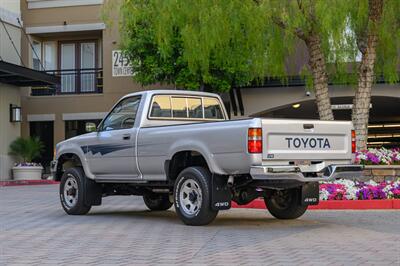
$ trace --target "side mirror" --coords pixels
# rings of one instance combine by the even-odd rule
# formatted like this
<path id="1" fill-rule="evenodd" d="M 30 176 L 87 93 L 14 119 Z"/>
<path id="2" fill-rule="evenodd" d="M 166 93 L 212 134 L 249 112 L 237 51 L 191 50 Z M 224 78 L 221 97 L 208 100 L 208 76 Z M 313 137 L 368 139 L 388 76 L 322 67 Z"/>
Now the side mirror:
<path id="1" fill-rule="evenodd" d="M 97 131 L 97 128 L 95 123 L 91 122 L 86 122 L 85 124 L 85 128 L 86 132 L 93 132 Z"/>

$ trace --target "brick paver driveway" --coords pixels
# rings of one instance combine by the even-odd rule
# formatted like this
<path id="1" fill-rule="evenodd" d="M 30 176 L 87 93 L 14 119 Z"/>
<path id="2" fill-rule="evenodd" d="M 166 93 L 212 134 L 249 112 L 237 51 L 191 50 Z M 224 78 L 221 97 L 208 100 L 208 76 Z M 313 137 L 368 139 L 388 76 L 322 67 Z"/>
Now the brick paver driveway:
<path id="1" fill-rule="evenodd" d="M 285 221 L 276 220 L 263 210 L 233 210 L 226 212 L 221 212 L 215 222 L 208 226 L 200 227 L 191 227 L 183 225 L 178 219 L 172 209 L 165 212 L 148 212 L 140 197 L 113 197 L 105 198 L 102 206 L 92 208 L 91 212 L 85 216 L 69 216 L 65 214 L 60 205 L 57 192 L 58 185 L 0 188 L 0 265 L 80 265 L 88 263 L 95 265 L 233 265 L 241 264 L 252 265 L 280 264 L 285 265 L 301 264 L 314 265 L 400 265 L 400 211 L 310 211 L 299 220 Z"/>

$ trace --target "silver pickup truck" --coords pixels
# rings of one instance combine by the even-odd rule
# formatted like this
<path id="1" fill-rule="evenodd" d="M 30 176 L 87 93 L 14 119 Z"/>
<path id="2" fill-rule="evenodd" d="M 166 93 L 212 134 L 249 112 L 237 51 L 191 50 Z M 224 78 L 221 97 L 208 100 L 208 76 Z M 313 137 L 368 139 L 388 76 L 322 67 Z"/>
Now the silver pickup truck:
<path id="1" fill-rule="evenodd" d="M 57 143 L 55 160 L 51 163 L 54 179 L 60 181 L 60 197 L 63 209 L 71 215 L 86 214 L 93 205 L 100 205 L 103 197 L 113 195 L 141 195 L 148 209 L 156 211 L 168 210 L 174 203 L 176 213 L 186 225 L 205 225 L 214 220 L 219 210 L 230 209 L 232 200 L 242 206 L 257 198 L 264 198 L 268 211 L 275 217 L 281 219 L 292 219 L 302 216 L 309 205 L 318 204 L 319 196 L 319 182 L 343 178 L 357 178 L 361 176 L 362 166 L 352 164 L 355 150 L 355 137 L 351 122 L 252 118 L 237 120 L 230 120 L 219 96 L 211 93 L 173 90 L 156 90 L 129 94 L 122 98 L 112 109 L 97 128 L 91 123 L 86 124 L 87 130 L 92 132 Z"/>

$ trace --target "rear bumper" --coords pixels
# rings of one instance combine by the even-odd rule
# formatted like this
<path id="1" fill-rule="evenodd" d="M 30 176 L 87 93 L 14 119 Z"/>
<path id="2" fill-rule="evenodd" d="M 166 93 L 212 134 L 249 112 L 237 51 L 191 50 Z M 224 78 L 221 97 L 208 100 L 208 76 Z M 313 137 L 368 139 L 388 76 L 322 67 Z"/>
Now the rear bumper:
<path id="1" fill-rule="evenodd" d="M 324 168 L 321 172 L 323 174 L 316 177 L 306 177 L 302 172 L 299 166 L 286 165 L 284 166 L 255 166 L 251 167 L 250 174 L 254 180 L 283 180 L 305 182 L 332 181 L 338 179 L 358 179 L 363 176 L 363 172 L 364 166 L 360 165 L 331 165 Z"/>

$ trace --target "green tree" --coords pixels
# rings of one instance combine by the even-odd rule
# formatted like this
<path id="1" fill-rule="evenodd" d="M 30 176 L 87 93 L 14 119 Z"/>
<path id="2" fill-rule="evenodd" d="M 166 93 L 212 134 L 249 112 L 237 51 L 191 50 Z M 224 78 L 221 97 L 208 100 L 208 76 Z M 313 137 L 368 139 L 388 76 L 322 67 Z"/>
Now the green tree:
<path id="1" fill-rule="evenodd" d="M 340 45 L 340 39 L 346 25 L 345 13 L 346 1 L 338 0 L 325 1 L 315 0 L 282 1 L 278 0 L 223 0 L 123 0 L 121 8 L 121 29 L 124 50 L 132 60 L 136 73 L 135 79 L 144 85 L 160 82 L 172 83 L 179 87 L 198 89 L 208 85 L 218 91 L 225 91 L 230 89 L 232 85 L 238 86 L 247 84 L 254 80 L 262 81 L 266 77 L 277 77 L 284 80 L 287 75 L 286 61 L 295 52 L 299 45 L 305 45 L 309 54 L 309 60 L 304 67 L 306 76 L 311 78 L 320 117 L 325 120 L 333 120 L 328 91 L 328 77 L 326 61 L 332 53 L 330 42 L 335 43 L 335 48 Z M 335 49 L 336 55 L 341 49 Z"/>
<path id="2" fill-rule="evenodd" d="M 321 120 L 333 120 L 334 116 L 332 111 L 330 99 L 328 91 L 328 75 L 333 80 L 343 81 L 346 70 L 342 60 L 347 53 L 347 46 L 342 36 L 346 28 L 346 18 L 348 15 L 348 2 L 341 0 L 293 0 L 289 1 L 271 0 L 257 1 L 269 17 L 267 27 L 282 32 L 272 41 L 285 45 L 294 46 L 305 45 L 308 52 L 308 63 L 305 67 L 306 73 L 310 73 L 312 85 L 315 95 L 319 115 Z M 282 38 L 282 36 L 290 36 L 290 38 Z M 270 52 L 277 53 L 276 49 Z"/>
<path id="3" fill-rule="evenodd" d="M 357 50 L 361 53 L 362 57 L 361 61 L 358 66 L 358 82 L 353 103 L 352 118 L 356 133 L 357 150 L 365 150 L 367 146 L 369 113 L 370 107 L 372 86 L 377 76 L 383 75 L 386 81 L 391 82 L 395 82 L 399 81 L 399 77 L 398 72 L 400 64 L 400 58 L 399 54 L 400 48 L 400 1 L 396 0 L 355 0 L 351 2 L 349 16 L 351 29 L 355 32 L 356 38 Z"/>
<path id="4" fill-rule="evenodd" d="M 120 17 L 120 26 L 122 38 L 122 48 L 132 61 L 135 72 L 135 80 L 144 85 L 153 84 L 159 82 L 173 84 L 178 87 L 196 90 L 202 90 L 207 87 L 215 91 L 228 91 L 234 83 L 236 86 L 245 85 L 258 76 L 253 72 L 264 70 L 265 58 L 254 56 L 266 50 L 266 38 L 264 29 L 258 26 L 266 16 L 261 16 L 257 19 L 250 20 L 252 12 L 260 12 L 251 0 L 244 3 L 237 1 L 222 1 L 218 4 L 211 1 L 166 1 L 126 0 L 122 2 Z M 225 25 L 216 26 L 218 22 L 224 21 Z M 261 38 L 265 40 L 262 42 L 255 42 Z M 228 10 L 229 15 L 224 12 Z"/>

